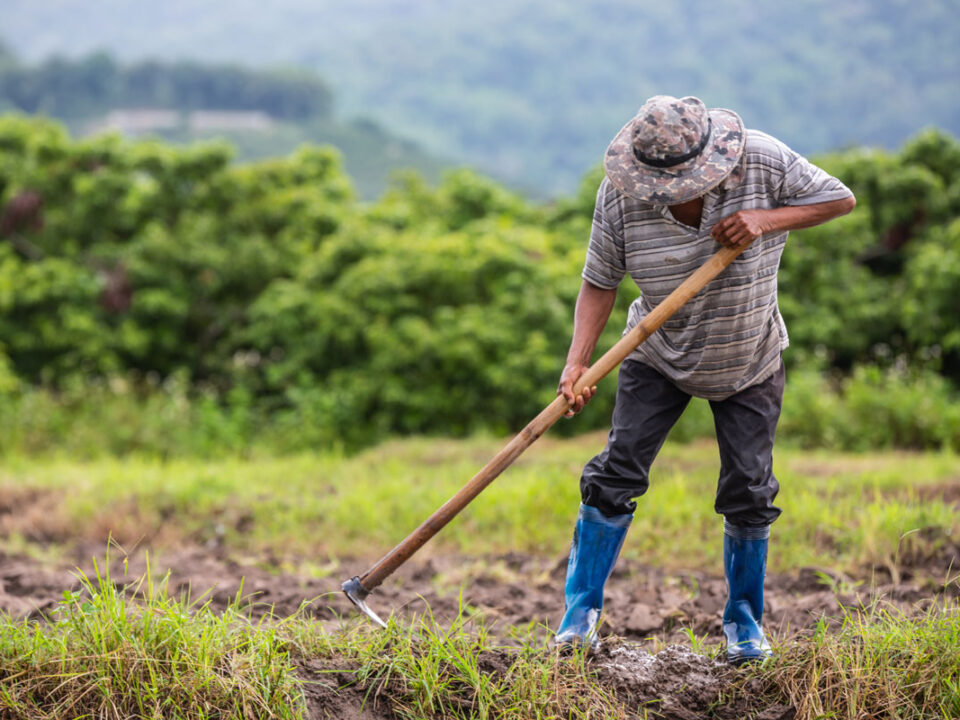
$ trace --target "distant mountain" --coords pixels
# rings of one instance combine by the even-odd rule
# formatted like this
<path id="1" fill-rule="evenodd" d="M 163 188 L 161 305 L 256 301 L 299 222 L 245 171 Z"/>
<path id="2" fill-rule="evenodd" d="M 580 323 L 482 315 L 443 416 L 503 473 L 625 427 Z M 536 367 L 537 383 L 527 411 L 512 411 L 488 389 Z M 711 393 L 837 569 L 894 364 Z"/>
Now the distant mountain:
<path id="1" fill-rule="evenodd" d="M 237 147 L 239 161 L 286 154 L 303 143 L 332 144 L 343 153 L 345 166 L 363 198 L 373 199 L 386 188 L 392 172 L 413 168 L 432 181 L 437 179 L 444 164 L 422 150 L 416 143 L 395 136 L 370 119 L 344 121 L 335 117 L 330 89 L 316 74 L 308 71 L 255 71 L 232 64 L 144 61 L 131 64 L 117 64 L 110 55 L 101 52 L 77 59 L 51 58 L 35 65 L 20 64 L 12 53 L 0 44 L 0 111 L 13 111 L 50 116 L 64 121 L 74 134 L 85 135 L 113 131 L 129 136 L 152 136 L 183 143 L 223 137 Z"/>
<path id="2" fill-rule="evenodd" d="M 300 0 L 142 3 L 131 0 L 5 0 L 2 31 L 17 53 L 36 59 L 55 53 L 74 54 L 105 47 L 125 58 L 190 58 L 313 67 L 329 80 L 343 109 L 375 117 L 387 132 L 409 136 L 433 151 L 464 160 L 541 195 L 571 190 L 587 168 L 599 162 L 607 142 L 647 96 L 655 93 L 698 94 L 712 105 L 735 108 L 750 126 L 766 129 L 805 153 L 858 144 L 897 145 L 922 126 L 935 125 L 960 133 L 960 0 L 795 0 L 789 4 L 748 0 L 632 0 L 486 0 L 480 3 L 451 0 Z"/>

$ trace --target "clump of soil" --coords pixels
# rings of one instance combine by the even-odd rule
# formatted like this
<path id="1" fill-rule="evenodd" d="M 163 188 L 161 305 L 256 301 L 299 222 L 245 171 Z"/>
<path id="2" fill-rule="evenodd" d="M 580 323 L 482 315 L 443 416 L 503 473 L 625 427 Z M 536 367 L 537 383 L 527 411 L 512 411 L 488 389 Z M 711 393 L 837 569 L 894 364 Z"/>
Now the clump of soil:
<path id="1" fill-rule="evenodd" d="M 667 720 L 698 720 L 707 716 L 724 720 L 739 720 L 746 717 L 754 717 L 766 720 L 786 720 L 793 717 L 793 708 L 779 704 L 767 705 L 759 693 L 739 692 L 732 695 L 737 671 L 728 666 L 680 646 L 670 646 L 654 655 L 633 644 L 621 643 L 603 645 L 591 663 L 597 670 L 601 684 L 610 689 L 638 717 L 655 717 Z"/>
<path id="2" fill-rule="evenodd" d="M 729 681 L 729 670 L 712 660 L 679 646 L 671 646 L 654 655 L 639 647 L 624 644 L 602 647 L 596 659 L 601 684 L 609 688 L 640 716 L 644 709 L 670 719 L 698 718 L 716 703 Z"/>
<path id="3" fill-rule="evenodd" d="M 607 643 L 588 658 L 585 670 L 604 691 L 624 708 L 624 717 L 629 719 L 694 720 L 709 717 L 719 720 L 741 720 L 746 717 L 761 720 L 791 720 L 795 714 L 791 707 L 770 701 L 750 687 L 745 688 L 737 670 L 680 646 L 670 646 L 653 655 L 634 643 L 615 641 Z M 347 720 L 382 720 L 397 717 L 392 711 L 396 689 L 389 681 L 365 686 L 358 683 L 349 659 L 335 656 L 321 660 L 299 660 L 309 718 L 343 718 Z M 496 682 L 505 679 L 517 657 L 516 650 L 501 648 L 481 653 L 479 670 Z M 464 695 L 464 717 L 470 716 L 470 692 Z"/>
<path id="4" fill-rule="evenodd" d="M 41 617 L 55 608 L 65 590 L 74 589 L 79 585 L 76 578 L 66 567 L 54 568 L 44 567 L 37 562 L 26 557 L 6 555 L 0 551 L 0 612 L 9 614 L 13 617 Z"/>
<path id="5" fill-rule="evenodd" d="M 367 688 L 359 686 L 353 673 L 354 669 L 348 661 L 302 659 L 298 661 L 298 673 L 301 679 L 308 719 L 313 720 L 329 719 L 346 720 L 390 720 L 396 716 L 388 710 L 389 703 Z"/>

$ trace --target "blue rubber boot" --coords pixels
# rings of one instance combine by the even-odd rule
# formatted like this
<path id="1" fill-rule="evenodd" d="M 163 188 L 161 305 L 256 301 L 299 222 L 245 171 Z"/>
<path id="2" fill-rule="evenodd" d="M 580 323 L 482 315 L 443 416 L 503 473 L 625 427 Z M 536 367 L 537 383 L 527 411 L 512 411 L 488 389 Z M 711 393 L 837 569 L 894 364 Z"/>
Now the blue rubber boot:
<path id="1" fill-rule="evenodd" d="M 604 587 L 618 556 L 633 517 L 631 513 L 606 517 L 597 508 L 581 504 L 579 510 L 569 557 L 565 587 L 565 613 L 556 635 L 557 646 L 587 643 L 594 647 L 598 646 L 597 626 L 602 608 Z"/>
<path id="2" fill-rule="evenodd" d="M 724 522 L 724 566 L 728 587 L 728 598 L 723 615 L 723 628 L 726 639 L 726 653 L 728 662 L 737 665 L 747 662 L 764 660 L 772 654 L 762 627 L 763 601 L 763 588 L 770 526 L 757 527 L 739 526 Z"/>

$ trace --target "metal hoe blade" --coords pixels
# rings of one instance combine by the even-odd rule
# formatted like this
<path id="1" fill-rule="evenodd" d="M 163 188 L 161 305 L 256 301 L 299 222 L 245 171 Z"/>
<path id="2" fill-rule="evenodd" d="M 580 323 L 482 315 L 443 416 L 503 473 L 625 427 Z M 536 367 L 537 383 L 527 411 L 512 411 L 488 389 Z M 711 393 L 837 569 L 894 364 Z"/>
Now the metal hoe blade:
<path id="1" fill-rule="evenodd" d="M 342 590 L 346 596 L 358 610 L 379 626 L 385 629 L 387 625 L 373 610 L 369 608 L 365 601 L 371 592 L 363 586 L 358 576 L 356 576 L 342 583 Z"/>

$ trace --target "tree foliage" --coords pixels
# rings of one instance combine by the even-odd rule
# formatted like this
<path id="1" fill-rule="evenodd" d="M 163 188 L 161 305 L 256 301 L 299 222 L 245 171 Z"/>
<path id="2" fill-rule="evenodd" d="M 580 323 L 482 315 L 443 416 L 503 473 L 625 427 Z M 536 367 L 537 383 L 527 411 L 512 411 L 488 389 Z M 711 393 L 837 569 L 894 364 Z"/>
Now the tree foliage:
<path id="1" fill-rule="evenodd" d="M 187 61 L 168 63 L 149 61 L 120 66 L 109 54 L 95 53 L 78 60 L 54 57 L 36 66 L 19 65 L 0 47 L 0 108 L 73 120 L 98 116 L 115 107 L 236 110 L 260 110 L 278 119 L 300 121 L 329 118 L 332 110 L 332 95 L 327 85 L 311 72 L 249 70 L 235 65 L 213 65 Z"/>
<path id="2" fill-rule="evenodd" d="M 288 157 L 242 166 L 230 164 L 230 148 L 216 143 L 185 148 L 106 137 L 75 141 L 53 122 L 7 117 L 0 119 L 0 394 L 40 385 L 68 395 L 92 379 L 150 388 L 173 382 L 187 394 L 239 409 L 254 408 L 286 427 L 309 427 L 315 442 L 366 442 L 390 433 L 504 431 L 519 428 L 552 397 L 569 340 L 598 171 L 590 174 L 577 195 L 552 205 L 536 205 L 470 170 L 451 173 L 435 188 L 409 173 L 375 204 L 357 203 L 336 151 L 308 146 Z M 955 162 L 960 146 L 951 136 L 931 130 L 914 138 L 899 153 L 853 150 L 822 159 L 823 165 L 849 183 L 861 200 L 855 213 L 827 225 L 792 235 L 783 258 L 780 301 L 792 338 L 788 363 L 851 375 L 850 397 L 863 399 L 871 386 L 899 388 L 900 379 L 919 369 L 943 376 L 924 385 L 946 394 L 960 376 L 960 178 Z M 615 342 L 636 289 L 626 282 L 600 348 Z M 611 383 L 576 427 L 603 425 L 611 408 Z M 916 428 L 891 409 L 909 443 Z"/>

